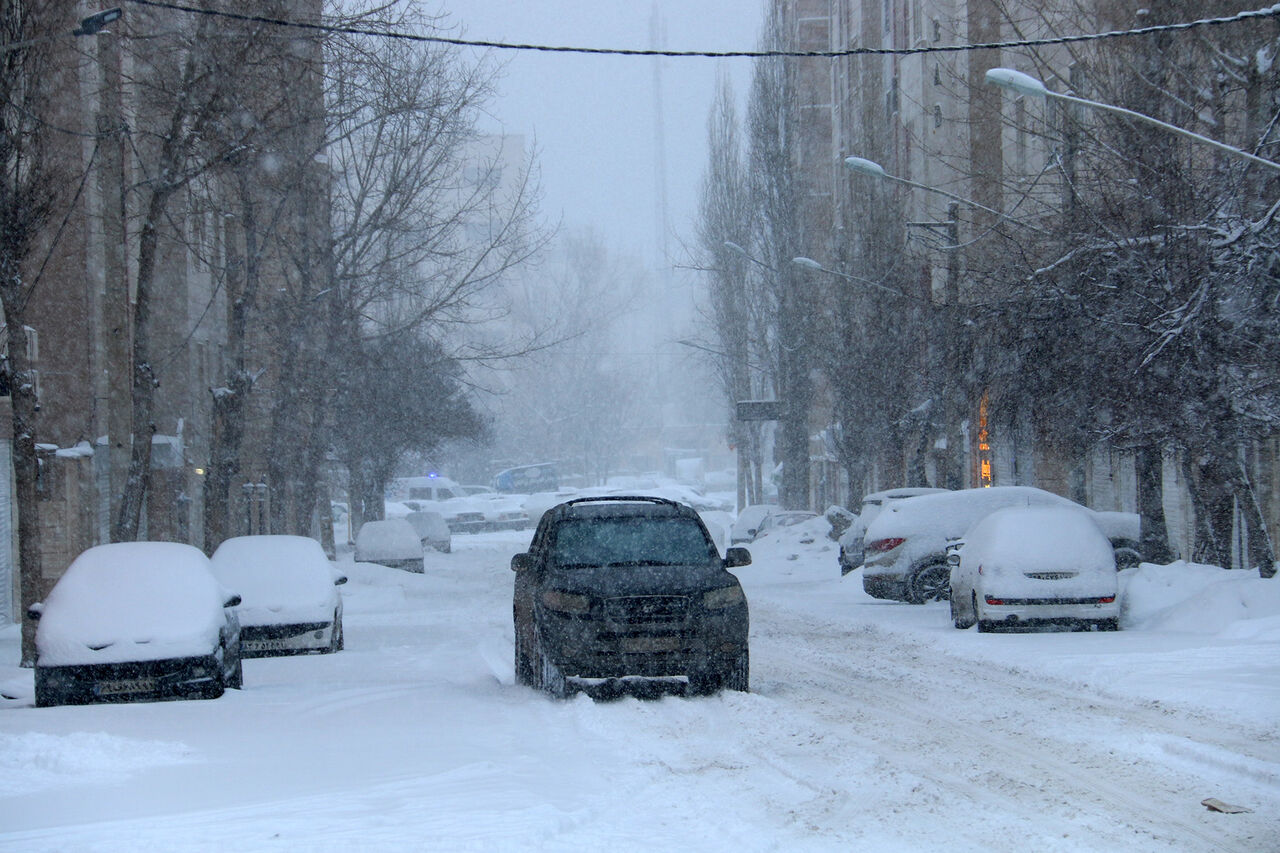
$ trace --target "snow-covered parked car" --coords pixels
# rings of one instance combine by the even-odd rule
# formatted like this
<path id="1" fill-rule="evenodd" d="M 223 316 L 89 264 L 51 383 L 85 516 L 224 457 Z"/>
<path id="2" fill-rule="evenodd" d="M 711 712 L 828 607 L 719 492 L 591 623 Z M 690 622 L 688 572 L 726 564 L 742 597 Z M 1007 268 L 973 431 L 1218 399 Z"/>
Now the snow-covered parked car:
<path id="1" fill-rule="evenodd" d="M 70 565 L 44 601 L 31 605 L 27 617 L 38 620 L 34 677 L 36 706 L 219 697 L 226 688 L 241 688 L 243 680 L 240 653 L 240 631 L 234 608 L 240 597 L 222 586 L 212 574 L 208 557 L 190 545 L 161 542 L 129 542 L 97 546 L 84 551 Z"/>
<path id="2" fill-rule="evenodd" d="M 1114 547 L 1088 512 L 1072 507 L 1012 507 L 988 514 L 966 533 L 962 546 L 949 556 L 951 617 L 956 628 L 965 629 L 976 623 L 979 631 L 1047 624 L 1064 624 L 1072 627 L 1095 626 L 1102 630 L 1117 630 L 1119 615 L 1118 581 Z"/>
<path id="3" fill-rule="evenodd" d="M 780 510 L 769 514 L 761 521 L 755 535 L 755 540 L 785 528 L 800 525 L 819 517 L 815 512 L 804 510 Z"/>
<path id="4" fill-rule="evenodd" d="M 486 494 L 478 494 L 473 497 L 482 508 L 484 516 L 484 529 L 492 531 L 505 530 L 521 530 L 529 528 L 529 517 L 523 506 L 524 497 L 520 496 L 490 493 Z"/>
<path id="5" fill-rule="evenodd" d="M 948 545 L 964 536 L 975 523 L 996 510 L 1016 506 L 1052 506 L 1074 508 L 1090 515 L 1114 546 L 1136 539 L 1139 522 L 1136 513 L 1094 512 L 1064 497 L 1034 487 L 1004 486 L 961 490 L 917 496 L 893 502 L 882 509 L 865 533 L 865 559 L 862 571 L 864 590 L 874 597 L 920 604 L 932 600 L 944 601 L 949 598 L 950 568 L 946 562 Z"/>
<path id="6" fill-rule="evenodd" d="M 482 497 L 457 497 L 434 504 L 424 505 L 423 509 L 428 509 L 439 512 L 444 518 L 452 534 L 471 533 L 478 533 L 486 530 L 486 517 L 487 501 Z"/>
<path id="7" fill-rule="evenodd" d="M 748 505 L 739 512 L 730 532 L 730 544 L 733 545 L 752 542 L 756 537 L 763 522 L 768 515 L 778 511 L 778 506 L 769 504 Z"/>
<path id="8" fill-rule="evenodd" d="M 422 543 L 413 526 L 404 517 L 364 522 L 357 534 L 354 551 L 354 559 L 359 562 L 368 562 L 419 573 L 424 571 Z"/>
<path id="9" fill-rule="evenodd" d="M 413 527 L 419 538 L 424 550 L 429 547 L 443 553 L 451 553 L 451 532 L 449 526 L 442 515 L 438 512 L 430 511 L 416 511 L 408 514 L 403 518 Z"/>
<path id="10" fill-rule="evenodd" d="M 891 502 L 922 495 L 946 492 L 946 489 L 919 487 L 902 487 L 870 493 L 863 497 L 858 514 L 839 537 L 839 552 L 838 559 L 842 575 L 848 574 L 861 566 L 864 560 L 864 537 L 868 527 L 885 505 Z"/>
<path id="11" fill-rule="evenodd" d="M 342 600 L 336 587 L 346 582 L 348 578 L 335 570 L 318 542 L 307 537 L 283 535 L 257 535 L 230 538 L 217 547 L 211 559 L 213 573 L 226 588 L 235 590 L 242 599 L 236 610 L 241 628 L 241 652 L 246 658 L 308 653 L 334 652 L 343 649 Z"/>

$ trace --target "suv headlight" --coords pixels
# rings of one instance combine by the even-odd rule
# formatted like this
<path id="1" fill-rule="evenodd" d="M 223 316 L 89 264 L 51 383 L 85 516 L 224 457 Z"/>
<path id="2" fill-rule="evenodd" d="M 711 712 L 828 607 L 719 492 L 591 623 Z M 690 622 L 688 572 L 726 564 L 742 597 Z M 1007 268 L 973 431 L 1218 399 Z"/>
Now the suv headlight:
<path id="1" fill-rule="evenodd" d="M 710 591 L 703 595 L 703 604 L 706 609 L 720 609 L 740 604 L 745 602 L 745 596 L 739 584 Z"/>
<path id="2" fill-rule="evenodd" d="M 590 600 L 587 596 L 570 593 L 558 590 L 548 590 L 543 593 L 542 598 L 543 604 L 553 610 L 564 612 L 580 613 L 590 611 Z"/>

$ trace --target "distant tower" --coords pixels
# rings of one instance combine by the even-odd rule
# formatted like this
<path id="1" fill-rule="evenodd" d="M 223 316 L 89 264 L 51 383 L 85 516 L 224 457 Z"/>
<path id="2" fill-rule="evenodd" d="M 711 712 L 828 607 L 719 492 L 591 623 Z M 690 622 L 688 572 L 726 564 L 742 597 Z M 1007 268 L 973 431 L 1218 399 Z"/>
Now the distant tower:
<path id="1" fill-rule="evenodd" d="M 666 144 L 665 134 L 662 73 L 664 60 L 661 56 L 653 59 L 654 135 L 655 161 L 655 228 L 657 232 L 655 245 L 656 259 L 655 267 L 660 277 L 663 292 L 664 308 L 669 307 L 672 272 L 669 250 L 669 222 L 667 189 Z M 655 2 L 652 7 L 650 23 L 650 49 L 661 50 L 666 49 L 666 27 Z"/>

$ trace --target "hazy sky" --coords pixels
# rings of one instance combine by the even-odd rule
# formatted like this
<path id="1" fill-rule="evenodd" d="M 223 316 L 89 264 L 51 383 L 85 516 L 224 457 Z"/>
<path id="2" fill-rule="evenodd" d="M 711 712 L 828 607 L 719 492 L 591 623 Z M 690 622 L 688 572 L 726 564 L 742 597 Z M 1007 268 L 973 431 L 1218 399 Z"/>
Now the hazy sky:
<path id="1" fill-rule="evenodd" d="M 751 59 L 729 59 L 617 57 L 501 51 L 494 56 L 506 62 L 498 96 L 482 129 L 524 135 L 537 149 L 543 188 L 543 211 L 550 220 L 561 218 L 566 226 L 592 225 L 613 249 L 651 261 L 657 257 L 658 233 L 655 127 L 655 64 L 661 61 L 669 226 L 669 253 L 680 263 L 679 236 L 688 238 L 705 160 L 706 121 L 718 73 L 730 76 L 741 99 L 750 79 Z M 442 0 L 467 39 L 597 47 L 648 48 L 654 10 L 664 24 L 668 49 L 753 50 L 757 42 L 764 0 Z"/>

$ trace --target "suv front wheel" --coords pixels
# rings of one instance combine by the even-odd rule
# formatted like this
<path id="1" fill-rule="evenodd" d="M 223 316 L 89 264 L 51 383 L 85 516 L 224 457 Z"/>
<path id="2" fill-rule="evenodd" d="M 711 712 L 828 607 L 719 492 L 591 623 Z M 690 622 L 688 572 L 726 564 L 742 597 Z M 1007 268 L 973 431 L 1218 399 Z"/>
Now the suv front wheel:
<path id="1" fill-rule="evenodd" d="M 536 644 L 537 648 L 537 659 L 536 682 L 535 687 L 549 694 L 553 699 L 564 699 L 568 697 L 569 691 L 567 680 L 560 668 L 553 662 L 544 649 L 542 644 L 539 640 Z"/>
<path id="2" fill-rule="evenodd" d="M 723 689 L 747 693 L 749 689 L 749 653 L 744 649 L 740 654 L 717 670 L 709 671 L 696 671 L 689 674 L 690 692 L 695 695 L 709 695 Z"/>

